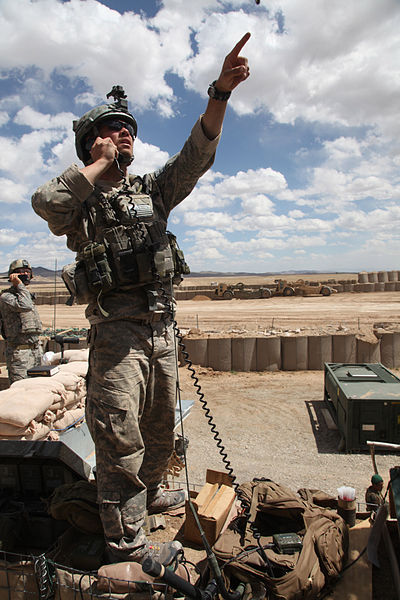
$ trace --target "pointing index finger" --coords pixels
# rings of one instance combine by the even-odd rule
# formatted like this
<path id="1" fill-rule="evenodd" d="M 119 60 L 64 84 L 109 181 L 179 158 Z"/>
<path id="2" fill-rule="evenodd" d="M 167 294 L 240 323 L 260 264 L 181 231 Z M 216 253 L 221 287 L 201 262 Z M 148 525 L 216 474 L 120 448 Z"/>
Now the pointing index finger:
<path id="1" fill-rule="evenodd" d="M 230 53 L 231 56 L 238 56 L 240 52 L 251 36 L 251 33 L 247 32 L 235 46 Z"/>

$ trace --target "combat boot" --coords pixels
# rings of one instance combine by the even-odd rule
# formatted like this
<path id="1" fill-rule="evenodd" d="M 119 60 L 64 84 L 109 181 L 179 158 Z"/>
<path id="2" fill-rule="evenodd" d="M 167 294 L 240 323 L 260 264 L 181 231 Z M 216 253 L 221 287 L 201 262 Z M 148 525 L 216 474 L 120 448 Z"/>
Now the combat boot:
<path id="1" fill-rule="evenodd" d="M 184 505 L 186 500 L 186 492 L 183 490 L 170 490 L 160 487 L 157 492 L 155 496 L 149 503 L 147 509 L 149 515 L 161 513 L 178 508 Z"/>

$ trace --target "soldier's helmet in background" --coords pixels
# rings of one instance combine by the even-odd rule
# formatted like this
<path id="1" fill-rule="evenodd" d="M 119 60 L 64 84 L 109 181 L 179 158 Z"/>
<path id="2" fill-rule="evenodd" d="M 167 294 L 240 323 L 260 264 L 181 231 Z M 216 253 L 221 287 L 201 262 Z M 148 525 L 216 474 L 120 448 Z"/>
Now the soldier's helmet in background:
<path id="1" fill-rule="evenodd" d="M 32 268 L 28 261 L 24 259 L 17 259 L 13 261 L 12 261 L 10 265 L 9 264 L 8 276 L 13 273 L 18 269 L 24 268 L 25 269 L 29 269 L 32 277 Z"/>

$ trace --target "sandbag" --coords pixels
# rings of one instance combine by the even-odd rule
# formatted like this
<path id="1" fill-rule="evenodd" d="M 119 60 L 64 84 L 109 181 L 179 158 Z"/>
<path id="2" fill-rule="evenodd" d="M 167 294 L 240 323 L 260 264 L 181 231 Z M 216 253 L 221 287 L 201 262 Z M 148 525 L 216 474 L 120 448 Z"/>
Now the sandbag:
<path id="1" fill-rule="evenodd" d="M 78 408 L 66 411 L 61 417 L 54 421 L 52 428 L 53 430 L 60 431 L 64 430 L 70 426 L 80 422 L 84 418 L 85 414 L 85 408 L 83 407 Z"/>
<path id="2" fill-rule="evenodd" d="M 28 435 L 29 436 L 33 434 L 39 434 L 43 436 L 47 434 L 49 429 L 52 425 L 55 420 L 55 414 L 50 411 L 46 411 L 41 422 L 38 422 L 34 420 L 29 423 L 27 427 L 18 427 L 14 425 L 7 423 L 0 423 L 0 437 L 10 437 L 21 438 Z"/>
<path id="3" fill-rule="evenodd" d="M 61 370 L 50 379 L 61 382 L 67 391 L 75 391 L 77 388 L 86 387 L 86 383 L 84 378 L 72 372 L 65 372 Z"/>
<path id="4" fill-rule="evenodd" d="M 338 577 L 346 561 L 348 545 L 348 530 L 344 521 L 336 512 L 307 502 L 287 488 L 269 480 L 254 480 L 240 486 L 238 494 L 246 510 L 248 520 L 241 516 L 234 520 L 214 545 L 214 551 L 222 566 L 222 570 L 228 586 L 232 580 L 253 584 L 263 584 L 269 598 L 282 600 L 313 599 L 317 597 L 324 586 Z M 292 546 L 278 546 L 281 540 L 291 541 Z M 254 532 L 260 537 L 258 545 Z"/>
<path id="5" fill-rule="evenodd" d="M 59 395 L 48 389 L 41 387 L 37 387 L 34 393 L 28 393 L 28 390 L 16 388 L 10 388 L 0 392 L 0 422 L 13 424 L 18 427 L 27 427 L 31 421 L 35 420 L 42 415 L 51 407 L 51 405 L 59 399 Z"/>
<path id="6" fill-rule="evenodd" d="M 143 572 L 140 564 L 132 561 L 103 565 L 98 570 L 97 591 L 104 593 L 125 593 L 149 590 L 150 586 L 155 590 L 166 592 L 166 584 L 159 582 L 157 583 L 155 579 L 149 575 Z M 187 581 L 190 581 L 187 569 L 184 568 L 182 564 L 178 564 L 175 573 Z"/>
<path id="7" fill-rule="evenodd" d="M 88 361 L 74 361 L 66 364 L 61 364 L 59 368 L 62 373 L 74 373 L 79 376 L 86 376 L 88 368 Z"/>
<path id="8" fill-rule="evenodd" d="M 20 560 L 17 562 L 11 562 L 4 560 L 0 560 L 0 590 L 2 594 L 1 598 L 13 600 L 27 600 L 27 598 L 40 598 L 39 588 L 35 572 L 34 562 L 31 560 Z"/>
<path id="9" fill-rule="evenodd" d="M 63 357 L 67 362 L 82 361 L 88 361 L 89 353 L 89 348 L 79 349 L 76 350 L 72 349 L 64 350 Z M 51 364 L 56 365 L 60 364 L 61 356 L 61 352 L 56 352 L 51 358 Z"/>
<path id="10" fill-rule="evenodd" d="M 21 393 L 25 393 L 25 390 L 29 392 L 30 394 L 35 393 L 37 388 L 42 388 L 54 393 L 61 395 L 65 394 L 65 388 L 62 381 L 56 380 L 54 376 L 52 377 L 35 377 L 23 379 L 16 381 L 12 383 L 9 389 L 13 390 L 17 390 L 21 392 Z"/>
<path id="11" fill-rule="evenodd" d="M 26 431 L 21 431 L 16 435 L 12 433 L 5 435 L 0 436 L 1 439 L 16 440 L 27 440 L 32 441 L 47 438 L 50 432 L 50 427 L 45 424 L 40 422 L 32 421 L 29 427 L 24 430 Z"/>

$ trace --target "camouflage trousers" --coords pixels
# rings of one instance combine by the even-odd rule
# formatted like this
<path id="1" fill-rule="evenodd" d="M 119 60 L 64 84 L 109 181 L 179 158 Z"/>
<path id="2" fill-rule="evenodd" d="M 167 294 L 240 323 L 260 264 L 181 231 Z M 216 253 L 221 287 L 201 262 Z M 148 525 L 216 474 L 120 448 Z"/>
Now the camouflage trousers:
<path id="1" fill-rule="evenodd" d="M 6 361 L 9 381 L 11 385 L 15 381 L 27 378 L 27 370 L 35 366 L 40 366 L 43 353 L 43 349 L 42 342 L 38 341 L 35 345 L 34 343 L 31 348 L 20 348 L 12 344 L 8 343 L 6 349 Z"/>
<path id="2" fill-rule="evenodd" d="M 90 334 L 90 350 L 86 412 L 87 423 L 95 444 L 96 456 L 96 472 L 100 512 L 108 548 L 114 560 L 122 561 L 136 558 L 147 541 L 143 528 L 147 504 L 151 502 L 157 491 L 174 446 L 175 401 L 176 397 L 176 365 L 173 326 L 162 321 L 143 325 L 127 320 L 99 324 L 92 327 Z"/>

